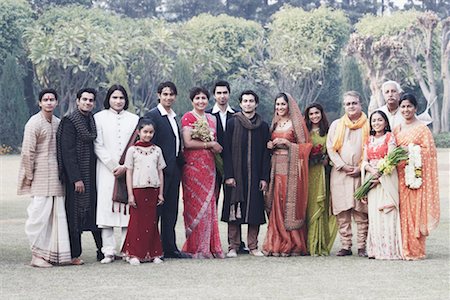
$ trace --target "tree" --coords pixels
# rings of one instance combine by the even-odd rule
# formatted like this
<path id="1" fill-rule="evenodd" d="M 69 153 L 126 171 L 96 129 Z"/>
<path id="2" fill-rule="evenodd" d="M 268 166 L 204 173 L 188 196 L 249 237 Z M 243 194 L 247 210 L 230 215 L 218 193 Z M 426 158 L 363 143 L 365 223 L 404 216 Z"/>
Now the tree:
<path id="1" fill-rule="evenodd" d="M 316 100 L 324 86 L 324 82 L 328 68 L 332 64 L 336 64 L 340 54 L 340 50 L 346 42 L 350 28 L 348 21 L 343 12 L 323 7 L 307 12 L 300 8 L 285 7 L 273 16 L 273 22 L 269 24 L 268 43 L 267 48 L 268 56 L 261 67 L 257 67 L 256 76 L 262 78 L 270 78 L 267 83 L 277 90 L 289 92 L 300 102 L 302 108 Z"/>
<path id="2" fill-rule="evenodd" d="M 431 11 L 437 14 L 441 18 L 445 18 L 449 16 L 450 14 L 450 1 L 448 0 L 434 0 L 432 1 L 428 0 L 426 1 L 408 0 L 404 7 L 405 10 L 409 10 L 413 9 L 421 11 Z"/>
<path id="3" fill-rule="evenodd" d="M 11 55 L 17 58 L 17 63 L 22 66 L 26 73 L 25 79 L 23 85 L 28 107 L 30 111 L 36 108 L 32 87 L 33 81 L 32 67 L 30 69 L 30 63 L 26 55 L 25 47 L 22 36 L 25 30 L 32 22 L 33 13 L 30 5 L 24 0 L 2 0 L 0 4 L 0 65 L 4 64 L 5 60 L 8 55 Z"/>
<path id="4" fill-rule="evenodd" d="M 92 7 L 93 1 L 91 0 L 28 0 L 28 1 L 32 7 L 38 14 L 42 14 L 45 11 L 54 6 L 61 6 L 76 5 L 80 5 L 86 7 Z"/>
<path id="5" fill-rule="evenodd" d="M 365 79 L 371 92 L 369 106 L 369 113 L 384 104 L 384 99 L 382 95 L 381 88 L 382 83 L 388 79 L 397 81 L 403 84 L 412 81 L 406 74 L 408 74 L 408 67 L 405 59 L 401 54 L 403 43 L 397 39 L 397 34 L 412 24 L 418 13 L 416 12 L 396 12 L 388 16 L 374 16 L 368 15 L 361 19 L 355 26 L 355 33 L 352 34 L 346 48 L 346 54 L 356 58 L 365 71 Z"/>
<path id="6" fill-rule="evenodd" d="M 141 18 L 158 17 L 158 9 L 162 3 L 162 0 L 106 0 L 102 1 L 98 1 L 100 6 L 108 9 L 131 18 Z"/>
<path id="7" fill-rule="evenodd" d="M 13 54 L 16 56 L 20 56 L 24 55 L 22 36 L 25 29 L 30 23 L 32 20 L 32 13 L 31 8 L 25 0 L 3 0 L 0 4 L 0 33 L 1 31 L 0 40 L 0 64 L 4 63 L 7 56 Z"/>
<path id="8" fill-rule="evenodd" d="M 166 2 L 166 9 L 163 14 L 164 18 L 168 20 L 175 21 L 185 21 L 190 19 L 201 14 L 207 13 L 213 15 L 218 15 L 225 12 L 225 7 L 221 0 L 210 0 L 206 1 L 192 0 L 172 0 Z"/>
<path id="9" fill-rule="evenodd" d="M 0 118 L 0 125 L 2 129 L 0 132 L 0 145 L 7 145 L 15 148 L 21 145 L 23 133 L 25 123 L 29 114 L 25 101 L 23 83 L 24 72 L 22 66 L 18 63 L 18 59 L 8 54 L 1 69 L 0 84 L 0 110 L 2 113 L 2 118 Z"/>
<path id="10" fill-rule="evenodd" d="M 440 118 L 438 101 L 436 101 L 438 97 L 438 89 L 436 79 L 436 68 L 435 64 L 436 54 L 432 43 L 436 41 L 436 32 L 439 22 L 439 17 L 434 13 L 428 11 L 417 16 L 414 23 L 410 25 L 407 29 L 399 34 L 399 38 L 403 43 L 403 53 L 412 69 L 423 94 L 431 108 L 431 112 L 434 119 L 433 124 L 433 132 L 436 133 L 440 132 Z"/>
<path id="11" fill-rule="evenodd" d="M 106 72 L 124 63 L 124 51 L 126 43 L 126 37 L 118 34 L 121 23 L 116 16 L 112 16 L 102 10 L 94 9 L 88 9 L 78 6 L 56 7 L 47 11 L 39 18 L 34 26 L 27 29 L 25 35 L 30 59 L 34 65 L 36 77 L 42 87 L 56 87 L 60 95 L 59 109 L 62 116 L 69 108 L 70 99 L 74 99 L 77 90 L 83 87 L 90 86 L 96 87 L 106 81 Z"/>
<path id="12" fill-rule="evenodd" d="M 128 80 L 136 109 L 139 115 L 143 115 L 156 99 L 156 90 L 157 86 L 161 81 L 170 79 L 170 75 L 174 67 L 176 50 L 176 40 L 173 26 L 162 20 L 149 19 L 133 20 L 129 22 L 123 22 L 121 30 L 128 40 L 125 47 L 126 67 L 128 74 Z"/>
<path id="13" fill-rule="evenodd" d="M 257 51 L 258 41 L 263 38 L 264 34 L 263 29 L 258 23 L 240 18 L 236 18 L 225 15 L 214 16 L 204 14 L 193 18 L 186 23 L 181 31 L 179 36 L 182 42 L 179 46 L 178 55 L 186 57 L 191 64 L 190 68 L 196 85 L 211 85 L 214 80 L 227 78 L 230 79 L 233 77 L 238 76 L 253 64 L 253 60 Z"/>

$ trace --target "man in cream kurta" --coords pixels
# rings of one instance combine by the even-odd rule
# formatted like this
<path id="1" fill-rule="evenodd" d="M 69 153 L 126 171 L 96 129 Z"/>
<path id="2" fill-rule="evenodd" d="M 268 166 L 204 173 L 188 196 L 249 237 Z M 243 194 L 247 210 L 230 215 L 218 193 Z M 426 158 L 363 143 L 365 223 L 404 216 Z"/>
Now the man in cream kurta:
<path id="1" fill-rule="evenodd" d="M 126 111 L 129 102 L 127 94 L 124 88 L 119 85 L 113 85 L 108 91 L 104 104 L 104 110 L 95 114 L 94 117 L 97 129 L 97 137 L 94 144 L 97 157 L 97 217 L 96 222 L 98 227 L 102 229 L 102 238 L 103 244 L 102 251 L 105 257 L 100 263 L 109 263 L 113 261 L 116 253 L 116 243 L 114 235 L 114 227 L 121 228 L 121 232 L 122 240 L 120 246 L 120 250 L 125 239 L 127 226 L 129 221 L 129 210 L 128 205 L 111 201 L 114 186 L 115 176 L 125 176 L 126 169 L 123 165 L 119 165 L 120 158 L 125 150 L 126 146 L 138 123 L 139 117 L 136 115 Z"/>
<path id="2" fill-rule="evenodd" d="M 57 92 L 52 89 L 43 89 L 39 95 L 39 104 L 41 111 L 31 117 L 25 126 L 21 157 L 18 186 L 18 195 L 31 194 L 32 198 L 27 210 L 28 216 L 25 226 L 25 231 L 30 243 L 32 254 L 31 265 L 37 267 L 51 267 L 55 264 L 67 264 L 71 262 L 69 235 L 65 208 L 64 189 L 58 178 L 58 170 L 56 148 L 56 133 L 61 119 L 54 116 L 53 112 L 57 105 Z"/>
<path id="3" fill-rule="evenodd" d="M 331 124 L 327 139 L 327 148 L 330 159 L 333 165 L 331 173 L 330 186 L 333 214 L 337 216 L 337 220 L 341 239 L 342 248 L 336 255 L 341 256 L 352 255 L 352 231 L 351 227 L 352 215 L 357 225 L 358 256 L 367 256 L 365 248 L 368 226 L 367 205 L 360 201 L 355 200 L 353 195 L 355 191 L 361 184 L 360 173 L 360 165 L 363 152 L 363 145 L 369 133 L 369 126 L 366 115 L 361 112 L 361 106 L 360 97 L 357 92 L 351 91 L 345 93 L 343 97 L 343 102 L 345 111 L 345 115 Z"/>

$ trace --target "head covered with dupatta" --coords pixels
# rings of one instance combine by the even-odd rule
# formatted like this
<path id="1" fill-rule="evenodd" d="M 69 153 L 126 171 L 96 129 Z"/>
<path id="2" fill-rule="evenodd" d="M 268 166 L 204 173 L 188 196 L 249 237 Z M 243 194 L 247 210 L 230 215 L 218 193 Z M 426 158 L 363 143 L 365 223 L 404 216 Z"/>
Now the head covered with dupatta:
<path id="1" fill-rule="evenodd" d="M 282 98 L 288 103 L 289 113 L 288 111 L 289 117 L 292 123 L 297 143 L 309 143 L 310 141 L 309 132 L 306 125 L 304 118 L 301 112 L 297 103 L 291 95 L 283 92 L 278 94 L 275 98 L 275 101 L 280 98 Z M 276 124 L 279 122 L 280 118 L 275 111 L 270 128 L 272 133 L 275 128 Z"/>
<path id="2" fill-rule="evenodd" d="M 283 98 L 288 104 L 289 111 L 288 114 L 291 121 L 296 141 L 290 144 L 288 156 L 287 184 L 288 188 L 286 196 L 286 201 L 284 213 L 284 223 L 286 230 L 296 230 L 301 228 L 305 225 L 308 190 L 308 160 L 310 151 L 312 147 L 308 130 L 305 121 L 297 104 L 293 97 L 289 94 L 285 93 L 279 93 L 275 99 Z M 274 194 L 275 190 L 274 186 L 275 178 L 276 162 L 272 158 L 272 164 L 269 188 L 266 194 L 265 203 L 266 211 L 270 213 L 272 206 L 272 201 L 275 196 Z M 281 119 L 275 112 L 271 125 L 271 131 L 273 132 L 277 123 Z"/>

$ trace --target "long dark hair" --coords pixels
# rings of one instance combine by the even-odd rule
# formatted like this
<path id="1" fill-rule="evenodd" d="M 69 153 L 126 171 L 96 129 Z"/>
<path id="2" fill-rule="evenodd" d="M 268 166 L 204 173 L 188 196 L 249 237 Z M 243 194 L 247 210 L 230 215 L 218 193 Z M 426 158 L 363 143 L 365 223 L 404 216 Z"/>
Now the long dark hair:
<path id="1" fill-rule="evenodd" d="M 127 110 L 129 105 L 129 100 L 128 95 L 125 89 L 122 85 L 118 84 L 113 84 L 108 90 L 103 104 L 105 109 L 109 109 L 110 107 L 110 100 L 111 96 L 115 91 L 119 91 L 122 92 L 123 95 L 125 100 L 124 110 Z"/>
<path id="2" fill-rule="evenodd" d="M 327 118 L 322 106 L 318 103 L 312 103 L 305 109 L 305 113 L 304 114 L 306 125 L 309 131 L 311 132 L 313 124 L 309 118 L 309 113 L 310 109 L 315 108 L 319 110 L 321 112 L 322 118 L 319 123 L 319 134 L 320 136 L 324 136 L 328 133 L 329 125 Z"/>
<path id="3" fill-rule="evenodd" d="M 373 115 L 377 113 L 382 116 L 386 124 L 385 128 L 384 129 L 385 133 L 390 132 L 391 132 L 391 130 L 388 118 L 386 114 L 383 111 L 377 110 L 371 113 L 369 121 L 370 129 L 370 135 L 375 135 L 376 133 L 372 126 L 371 122 L 372 122 Z"/>

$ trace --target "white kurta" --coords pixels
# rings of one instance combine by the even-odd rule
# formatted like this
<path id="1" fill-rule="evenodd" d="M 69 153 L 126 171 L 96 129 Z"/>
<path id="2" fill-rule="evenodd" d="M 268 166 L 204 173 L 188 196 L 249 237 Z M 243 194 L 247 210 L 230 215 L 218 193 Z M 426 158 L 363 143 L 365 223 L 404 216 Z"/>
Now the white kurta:
<path id="1" fill-rule="evenodd" d="M 339 170 L 346 165 L 355 167 L 359 167 L 362 156 L 362 141 L 363 137 L 362 128 L 351 130 L 348 128 L 345 129 L 345 133 L 343 145 L 339 153 L 333 150 L 333 143 L 336 133 L 337 126 L 340 119 L 333 121 L 330 127 L 327 138 L 327 152 L 333 164 L 330 179 L 330 189 L 332 200 L 333 215 L 337 215 L 341 212 L 346 211 L 353 208 L 357 211 L 367 213 L 367 205 L 355 200 L 353 195 L 356 189 L 360 186 L 361 182 L 360 177 L 351 177 L 346 175 L 345 173 Z"/>
<path id="2" fill-rule="evenodd" d="M 98 158 L 97 165 L 97 218 L 96 223 L 100 228 L 111 227 L 127 227 L 129 220 L 129 214 L 124 214 L 123 208 L 119 211 L 119 204 L 114 202 L 114 213 L 112 209 L 112 195 L 114 184 L 113 170 L 118 167 L 120 158 L 133 132 L 137 125 L 139 118 L 138 116 L 124 110 L 118 113 L 110 109 L 96 113 L 94 117 L 97 129 L 97 138 L 94 143 L 95 147 L 95 152 Z"/>

